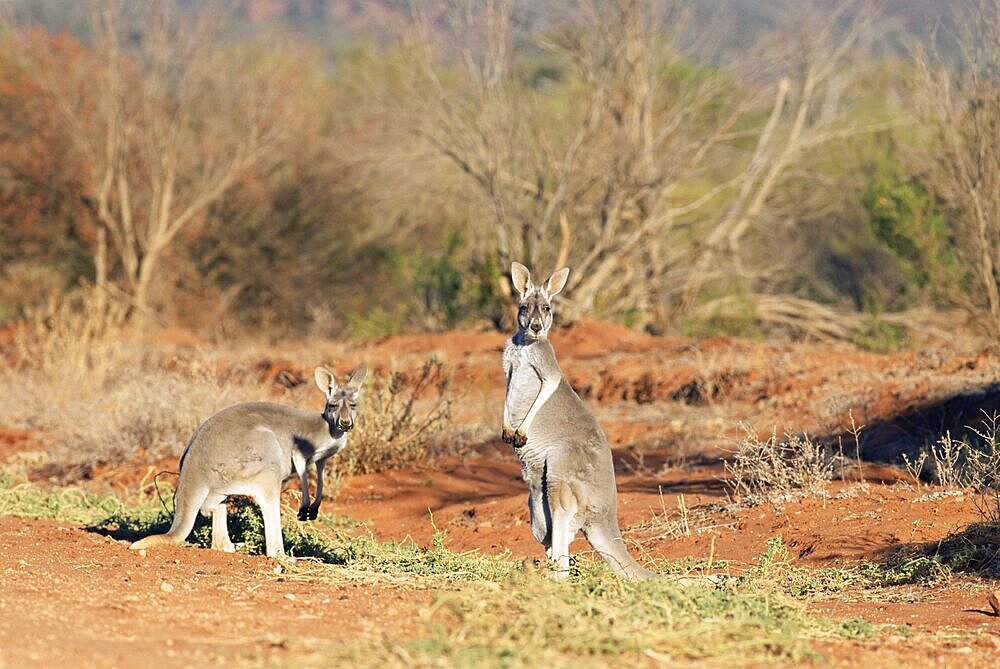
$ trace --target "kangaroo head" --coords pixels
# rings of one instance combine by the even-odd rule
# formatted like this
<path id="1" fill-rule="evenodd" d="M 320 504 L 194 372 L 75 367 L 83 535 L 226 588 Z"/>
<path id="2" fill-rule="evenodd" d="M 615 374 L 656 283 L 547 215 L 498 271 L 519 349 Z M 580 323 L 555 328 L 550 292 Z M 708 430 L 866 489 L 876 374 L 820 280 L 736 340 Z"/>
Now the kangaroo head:
<path id="1" fill-rule="evenodd" d="M 334 373 L 325 367 L 321 366 L 316 367 L 314 372 L 316 384 L 325 395 L 326 403 L 323 414 L 324 418 L 332 430 L 340 432 L 347 432 L 353 428 L 356 420 L 357 401 L 364 381 L 368 373 L 367 365 L 362 364 L 351 375 L 347 383 L 343 386 L 338 385 Z"/>
<path id="2" fill-rule="evenodd" d="M 517 319 L 520 332 L 529 339 L 545 339 L 552 324 L 552 298 L 564 288 L 569 275 L 569 268 L 563 268 L 555 271 L 544 285 L 534 286 L 529 270 L 522 264 L 514 262 L 511 267 L 511 275 L 514 286 L 520 297 Z"/>

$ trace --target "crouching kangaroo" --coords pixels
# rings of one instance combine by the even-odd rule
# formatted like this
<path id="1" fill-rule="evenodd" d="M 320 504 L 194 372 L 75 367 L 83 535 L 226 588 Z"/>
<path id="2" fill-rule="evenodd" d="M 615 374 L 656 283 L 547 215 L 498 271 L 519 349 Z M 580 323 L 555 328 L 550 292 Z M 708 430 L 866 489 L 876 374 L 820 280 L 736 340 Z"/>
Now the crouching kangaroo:
<path id="1" fill-rule="evenodd" d="M 235 549 L 228 533 L 226 498 L 230 495 L 249 495 L 259 506 L 263 516 L 267 557 L 284 555 L 280 513 L 280 494 L 282 483 L 295 475 L 300 479 L 302 499 L 298 515 L 299 520 L 311 520 L 317 517 L 322 498 L 324 465 L 327 459 L 346 447 L 347 434 L 355 425 L 357 401 L 368 369 L 363 365 L 355 370 L 345 386 L 338 386 L 334 374 L 324 366 L 315 368 L 315 382 L 326 398 L 325 410 L 319 414 L 284 405 L 261 402 L 239 404 L 221 411 L 208 419 L 197 429 L 180 459 L 180 478 L 175 496 L 175 514 L 168 533 L 145 537 L 129 546 L 133 551 L 161 544 L 183 542 L 192 530 L 198 512 L 212 517 L 212 548 L 232 553 Z M 310 465 L 316 465 L 317 477 L 315 500 L 310 503 L 308 471 Z"/>
<path id="2" fill-rule="evenodd" d="M 557 578 L 565 579 L 569 572 L 569 545 L 578 531 L 582 530 L 591 545 L 620 577 L 631 580 L 646 580 L 658 577 L 637 563 L 629 554 L 620 533 L 617 516 L 617 494 L 611 450 L 603 430 L 563 375 L 547 335 L 552 323 L 552 298 L 562 290 L 569 276 L 569 268 L 556 271 L 544 285 L 535 287 L 526 267 L 515 262 L 511 269 L 513 284 L 520 296 L 517 319 L 518 331 L 507 343 L 503 353 L 503 364 L 507 384 L 502 433 L 503 442 L 512 444 L 522 466 L 522 475 L 529 488 L 529 508 L 532 535 L 545 547 L 548 560 Z"/>

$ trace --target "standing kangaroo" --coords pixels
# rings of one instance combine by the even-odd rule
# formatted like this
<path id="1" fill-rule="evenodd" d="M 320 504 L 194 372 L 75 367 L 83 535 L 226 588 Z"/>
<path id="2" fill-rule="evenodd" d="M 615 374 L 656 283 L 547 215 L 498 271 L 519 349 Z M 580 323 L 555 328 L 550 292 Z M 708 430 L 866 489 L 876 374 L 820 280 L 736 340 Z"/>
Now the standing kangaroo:
<path id="1" fill-rule="evenodd" d="M 180 459 L 180 478 L 175 497 L 175 514 L 168 533 L 149 536 L 133 543 L 129 548 L 136 550 L 162 544 L 183 542 L 192 530 L 198 511 L 212 518 L 212 548 L 232 553 L 235 548 L 228 534 L 226 498 L 230 495 L 249 495 L 259 504 L 263 516 L 267 557 L 276 557 L 284 554 L 280 514 L 280 495 L 282 483 L 297 474 L 301 484 L 302 498 L 298 516 L 300 520 L 316 520 L 322 499 L 324 466 L 328 458 L 338 453 L 346 446 L 347 434 L 355 425 L 357 400 L 368 369 L 363 365 L 354 371 L 345 387 L 338 386 L 334 374 L 323 366 L 315 368 L 315 382 L 326 398 L 325 410 L 319 414 L 280 404 L 259 402 L 234 405 L 210 417 L 197 429 Z M 308 470 L 314 463 L 317 473 L 315 500 L 310 504 Z"/>
<path id="2" fill-rule="evenodd" d="M 617 520 L 617 494 L 611 449 L 602 429 L 563 375 L 547 335 L 552 323 L 552 298 L 562 290 L 569 276 L 569 268 L 558 269 L 543 286 L 534 286 L 527 268 L 516 262 L 511 267 L 512 283 L 521 297 L 517 317 L 518 331 L 507 343 L 503 353 L 503 365 L 507 383 L 502 432 L 502 441 L 512 444 L 522 466 L 522 475 L 529 488 L 528 500 L 532 535 L 545 547 L 548 560 L 560 580 L 569 575 L 569 546 L 577 532 L 582 529 L 588 541 L 619 577 L 631 580 L 646 580 L 658 577 L 639 565 L 629 554 L 622 539 Z"/>

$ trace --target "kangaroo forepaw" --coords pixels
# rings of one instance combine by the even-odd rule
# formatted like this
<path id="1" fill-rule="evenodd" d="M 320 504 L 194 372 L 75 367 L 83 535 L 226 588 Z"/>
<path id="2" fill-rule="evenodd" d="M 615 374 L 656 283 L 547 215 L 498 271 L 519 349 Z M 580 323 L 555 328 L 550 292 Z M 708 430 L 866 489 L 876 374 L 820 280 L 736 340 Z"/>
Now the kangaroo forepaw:
<path id="1" fill-rule="evenodd" d="M 527 442 L 527 437 L 524 431 L 518 429 L 513 435 L 513 437 L 510 443 L 515 447 L 520 447 L 524 446 Z"/>
<path id="2" fill-rule="evenodd" d="M 319 504 L 309 507 L 307 514 L 307 519 L 310 521 L 316 520 L 318 516 Z"/>
<path id="3" fill-rule="evenodd" d="M 515 432 L 513 428 L 507 425 L 502 426 L 501 438 L 504 443 L 510 444 L 514 444 L 514 438 Z"/>
<path id="4" fill-rule="evenodd" d="M 310 507 L 301 507 L 298 512 L 297 517 L 299 521 L 305 521 L 315 519 L 315 514 L 310 519 Z"/>

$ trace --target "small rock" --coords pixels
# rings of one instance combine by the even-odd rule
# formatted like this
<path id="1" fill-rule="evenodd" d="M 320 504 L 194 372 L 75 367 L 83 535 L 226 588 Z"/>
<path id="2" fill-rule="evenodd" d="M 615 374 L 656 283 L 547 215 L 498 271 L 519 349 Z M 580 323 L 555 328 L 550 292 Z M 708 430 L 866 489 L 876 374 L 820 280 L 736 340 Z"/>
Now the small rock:
<path id="1" fill-rule="evenodd" d="M 168 593 L 174 591 L 174 586 L 167 582 L 163 582 L 159 585 L 162 592 Z"/>
<path id="2" fill-rule="evenodd" d="M 273 570 L 274 574 L 279 575 L 283 573 L 284 571 L 284 567 L 280 564 L 276 564 L 278 565 L 275 565 Z"/>
<path id="3" fill-rule="evenodd" d="M 1000 590 L 996 590 L 989 594 L 988 601 L 993 611 L 994 615 L 1000 617 Z"/>
<path id="4" fill-rule="evenodd" d="M 147 550 L 145 549 L 142 549 L 138 550 L 138 555 L 141 557 L 146 557 L 147 555 Z"/>
<path id="5" fill-rule="evenodd" d="M 288 600 L 290 601 L 294 601 L 296 600 L 296 596 L 292 593 L 288 593 L 283 596 Z"/>

